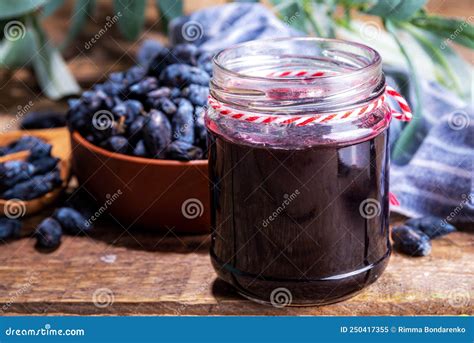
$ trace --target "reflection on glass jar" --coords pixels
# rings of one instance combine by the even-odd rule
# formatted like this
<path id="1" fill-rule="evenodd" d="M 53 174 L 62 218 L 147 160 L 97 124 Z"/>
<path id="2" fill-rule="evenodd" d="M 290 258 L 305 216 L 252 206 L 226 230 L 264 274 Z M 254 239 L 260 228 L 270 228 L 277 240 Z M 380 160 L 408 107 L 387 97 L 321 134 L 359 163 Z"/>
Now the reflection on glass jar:
<path id="1" fill-rule="evenodd" d="M 385 268 L 390 254 L 388 234 L 388 126 L 390 122 L 390 109 L 380 100 L 386 87 L 379 55 L 372 49 L 356 43 L 310 38 L 290 38 L 249 42 L 223 51 L 215 57 L 209 109 L 206 114 L 206 123 L 209 133 L 212 212 L 212 235 L 211 258 L 218 276 L 231 284 L 243 295 L 251 299 L 276 305 L 310 305 L 330 303 L 350 297 L 377 279 Z"/>

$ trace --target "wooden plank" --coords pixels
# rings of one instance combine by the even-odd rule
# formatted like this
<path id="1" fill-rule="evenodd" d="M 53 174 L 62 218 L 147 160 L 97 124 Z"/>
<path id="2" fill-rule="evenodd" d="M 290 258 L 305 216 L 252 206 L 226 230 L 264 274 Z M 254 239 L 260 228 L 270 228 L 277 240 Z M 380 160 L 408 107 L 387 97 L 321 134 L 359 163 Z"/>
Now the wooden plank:
<path id="1" fill-rule="evenodd" d="M 355 297 L 345 302 L 319 307 L 286 308 L 280 309 L 253 303 L 240 297 L 230 286 L 216 279 L 208 256 L 209 236 L 193 236 L 179 237 L 170 232 L 164 235 L 143 231 L 128 232 L 110 223 L 103 224 L 89 237 L 66 237 L 58 250 L 49 254 L 40 253 L 34 249 L 34 240 L 29 235 L 40 215 L 27 221 L 25 237 L 20 240 L 7 243 L 0 248 L 0 311 L 6 314 L 93 314 L 128 315 L 420 315 L 473 314 L 472 306 L 474 278 L 474 235 L 464 232 L 457 232 L 445 238 L 434 241 L 432 255 L 424 258 L 411 258 L 394 254 L 387 269 L 380 280 Z"/>

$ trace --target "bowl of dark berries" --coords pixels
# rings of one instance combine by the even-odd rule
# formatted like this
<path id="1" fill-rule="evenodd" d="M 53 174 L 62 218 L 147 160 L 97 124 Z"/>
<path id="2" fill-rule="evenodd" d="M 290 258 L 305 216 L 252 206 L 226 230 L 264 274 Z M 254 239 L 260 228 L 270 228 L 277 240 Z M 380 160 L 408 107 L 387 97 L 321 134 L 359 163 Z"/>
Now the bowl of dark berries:
<path id="1" fill-rule="evenodd" d="M 71 133 L 73 168 L 80 183 L 108 210 L 110 214 L 126 228 L 133 226 L 170 230 L 189 233 L 200 233 L 209 231 L 209 194 L 207 160 L 207 140 L 204 122 L 204 108 L 208 98 L 212 55 L 189 44 L 183 44 L 168 48 L 157 42 L 146 41 L 138 55 L 139 65 L 122 72 L 111 73 L 105 83 L 97 84 L 80 97 L 69 101 L 68 124 Z"/>

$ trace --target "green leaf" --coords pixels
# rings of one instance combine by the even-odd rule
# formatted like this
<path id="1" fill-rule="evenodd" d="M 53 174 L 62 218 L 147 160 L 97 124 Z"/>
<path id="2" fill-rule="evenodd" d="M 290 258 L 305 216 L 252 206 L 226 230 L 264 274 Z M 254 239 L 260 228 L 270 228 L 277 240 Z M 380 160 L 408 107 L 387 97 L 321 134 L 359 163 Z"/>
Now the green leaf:
<path id="1" fill-rule="evenodd" d="M 432 32 L 437 35 L 465 46 L 474 49 L 474 26 L 467 22 L 469 21 L 450 18 L 444 18 L 436 16 L 427 16 L 425 17 L 415 18 L 411 20 L 411 23 L 416 26 Z"/>
<path id="2" fill-rule="evenodd" d="M 365 12 L 370 14 L 379 16 L 383 18 L 389 18 L 393 20 L 400 21 L 404 21 L 414 16 L 425 4 L 427 0 L 379 0 L 375 5 Z"/>
<path id="3" fill-rule="evenodd" d="M 19 17 L 29 13 L 37 9 L 43 5 L 48 1 L 46 0 L 4 0 L 0 2 L 0 19 Z"/>
<path id="4" fill-rule="evenodd" d="M 142 30 L 144 24 L 145 18 L 145 14 L 146 0 L 114 0 L 114 7 L 116 15 L 120 17 L 120 19 L 118 22 L 119 28 L 122 34 L 126 39 L 131 40 L 135 40 L 138 36 Z"/>
<path id="5" fill-rule="evenodd" d="M 84 26 L 88 18 L 92 13 L 95 7 L 95 0 L 76 0 L 74 7 L 73 12 L 71 19 L 71 23 L 66 37 L 60 46 L 60 50 L 66 48 L 76 37 L 80 32 Z"/>
<path id="6" fill-rule="evenodd" d="M 56 100 L 69 95 L 80 93 L 80 88 L 57 49 L 50 44 L 45 33 L 39 24 L 37 18 L 31 17 L 29 20 L 29 30 L 31 30 L 33 47 L 36 53 L 32 57 L 33 68 L 35 72 L 37 80 L 43 92 L 50 98 Z"/>
<path id="7" fill-rule="evenodd" d="M 317 21 L 314 20 L 313 15 L 309 1 L 305 0 L 304 1 L 292 0 L 271 0 L 274 5 L 274 10 L 278 15 L 281 20 L 297 30 L 320 36 L 322 36 L 322 29 Z"/>
<path id="8" fill-rule="evenodd" d="M 30 64 L 31 60 L 31 56 L 35 54 L 33 47 L 33 38 L 31 34 L 30 30 L 25 29 L 25 33 L 24 36 L 15 40 L 4 39 L 0 44 L 0 67 L 4 67 L 8 69 L 12 69 L 24 67 Z"/>
<path id="9" fill-rule="evenodd" d="M 422 102 L 421 91 L 420 83 L 419 83 L 417 71 L 412 60 L 411 56 L 402 43 L 398 36 L 398 31 L 394 23 L 387 19 L 384 23 L 387 30 L 392 36 L 395 40 L 400 49 L 401 52 L 405 58 L 409 69 L 409 71 L 415 86 L 416 103 L 414 113 L 416 115 L 421 115 Z"/>
<path id="10" fill-rule="evenodd" d="M 168 25 L 171 20 L 182 15 L 183 15 L 183 0 L 156 0 L 155 2 L 159 12 L 160 20 L 162 23 L 162 27 L 166 33 L 168 30 Z"/>
<path id="11" fill-rule="evenodd" d="M 43 7 L 42 16 L 44 18 L 49 16 L 52 14 L 64 4 L 65 0 L 49 0 L 45 6 Z"/>
<path id="12" fill-rule="evenodd" d="M 378 16 L 383 17 L 388 17 L 391 13 L 402 1 L 403 0 L 378 0 L 375 4 L 375 5 L 371 7 L 367 10 L 365 12 L 369 14 Z"/>
<path id="13" fill-rule="evenodd" d="M 429 56 L 431 56 L 431 59 L 437 67 L 438 74 L 437 80 L 442 84 L 448 88 L 453 89 L 459 94 L 461 95 L 461 85 L 454 71 L 445 57 L 440 47 L 443 41 L 432 36 L 429 32 L 423 31 L 407 23 L 403 25 L 403 28 L 412 35 Z"/>
<path id="14" fill-rule="evenodd" d="M 408 123 L 406 128 L 402 132 L 393 149 L 393 160 L 400 164 L 405 163 L 409 160 L 418 147 L 418 143 L 414 141 L 413 137 L 417 134 L 418 130 L 416 130 L 421 123 L 420 119 L 422 115 L 423 103 L 423 99 L 421 95 L 421 88 L 417 73 L 413 62 L 411 59 L 410 55 L 405 48 L 403 44 L 398 37 L 397 26 L 389 20 L 385 20 L 384 23 L 387 30 L 390 33 L 397 43 L 406 60 L 408 66 L 411 79 L 414 84 L 416 102 L 413 111 L 414 115 L 412 121 Z"/>
<path id="15" fill-rule="evenodd" d="M 432 33 L 415 27 L 414 27 L 408 23 L 403 26 L 419 43 L 431 57 L 432 60 L 437 68 L 437 80 L 447 88 L 455 91 L 460 96 L 466 99 L 470 94 L 470 88 L 464 85 L 470 85 L 472 81 L 472 70 L 470 65 L 465 61 L 448 46 L 444 44 L 443 40 Z"/>

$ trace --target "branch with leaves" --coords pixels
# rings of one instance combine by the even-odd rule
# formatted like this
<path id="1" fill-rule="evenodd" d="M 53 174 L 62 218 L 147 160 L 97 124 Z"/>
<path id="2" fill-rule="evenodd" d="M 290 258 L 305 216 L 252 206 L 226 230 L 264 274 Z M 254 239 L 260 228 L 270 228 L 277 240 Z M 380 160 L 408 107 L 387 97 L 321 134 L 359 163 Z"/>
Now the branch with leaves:
<path id="1" fill-rule="evenodd" d="M 470 66 L 458 56 L 450 47 L 450 43 L 460 44 L 474 50 L 474 26 L 466 20 L 446 18 L 428 14 L 423 8 L 427 0 L 300 0 L 272 0 L 275 10 L 283 21 L 287 18 L 297 18 L 287 23 L 297 29 L 312 35 L 329 38 L 335 38 L 337 34 L 349 31 L 360 34 L 360 21 L 354 19 L 354 13 L 378 17 L 387 33 L 392 36 L 404 58 L 406 64 L 413 75 L 417 74 L 415 68 L 417 56 L 411 56 L 412 44 L 416 44 L 430 56 L 432 61 L 435 65 L 435 79 L 448 88 L 457 92 L 460 96 L 465 97 L 469 95 L 462 86 L 466 71 Z M 380 51 L 384 52 L 383 39 L 370 41 L 374 47 L 380 46 Z M 399 37 L 411 37 L 410 41 Z M 459 64 L 463 64 L 463 68 L 459 68 Z M 414 82 L 418 84 L 416 76 Z"/>
<path id="2" fill-rule="evenodd" d="M 45 95 L 52 99 L 57 99 L 80 92 L 80 88 L 75 79 L 67 67 L 60 51 L 69 46 L 83 29 L 95 12 L 98 2 L 94 0 L 76 0 L 72 11 L 69 29 L 63 42 L 56 47 L 48 38 L 48 37 L 40 22 L 54 13 L 65 4 L 66 0 L 16 0 L 14 1 L 0 1 L 0 68 L 11 70 L 25 67 L 32 68 L 39 84 Z M 138 38 L 144 27 L 145 19 L 146 0 L 113 0 L 114 13 L 120 18 L 117 22 L 119 30 L 124 38 L 132 41 Z M 162 29 L 166 31 L 169 21 L 183 13 L 183 1 L 169 0 L 156 0 L 155 4 L 160 14 Z"/>
<path id="3" fill-rule="evenodd" d="M 393 151 L 393 159 L 401 163 L 407 162 L 407 157 L 417 149 L 419 142 L 413 139 L 417 133 L 422 132 L 422 121 L 416 119 L 423 117 L 423 96 L 421 92 L 421 78 L 436 80 L 440 84 L 456 93 L 462 98 L 469 101 L 471 96 L 472 66 L 461 58 L 451 47 L 452 44 L 458 44 L 474 50 L 474 27 L 469 21 L 470 17 L 466 20 L 451 18 L 445 18 L 427 13 L 424 7 L 428 0 L 271 0 L 274 9 L 281 19 L 293 27 L 314 36 L 358 40 L 375 48 L 388 63 L 408 70 L 415 94 L 414 114 L 415 118 L 403 131 Z M 364 37 L 364 29 L 370 28 L 369 23 L 381 23 L 380 31 L 373 37 Z M 353 18 L 362 15 L 370 21 L 363 21 Z M 372 16 L 377 22 L 370 22 Z"/>

